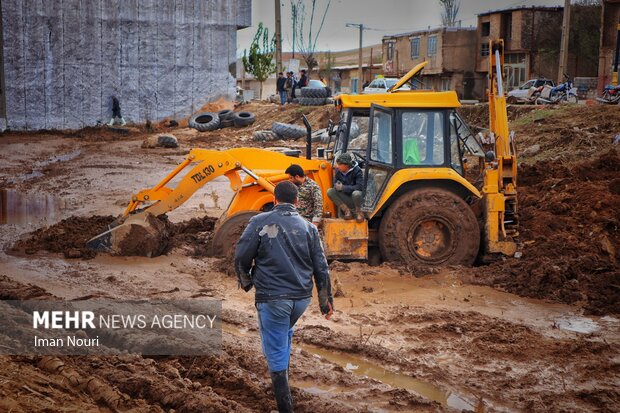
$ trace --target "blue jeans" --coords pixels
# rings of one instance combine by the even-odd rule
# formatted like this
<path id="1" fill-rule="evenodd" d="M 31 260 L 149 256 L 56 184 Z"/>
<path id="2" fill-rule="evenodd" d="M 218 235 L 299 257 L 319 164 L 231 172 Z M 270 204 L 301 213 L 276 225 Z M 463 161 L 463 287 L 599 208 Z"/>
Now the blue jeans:
<path id="1" fill-rule="evenodd" d="M 287 102 L 287 95 L 286 91 L 280 91 L 279 94 L 282 106 L 283 105 Z"/>
<path id="2" fill-rule="evenodd" d="M 267 360 L 270 372 L 276 372 L 288 369 L 290 355 L 291 345 L 295 324 L 309 305 L 311 298 L 299 300 L 278 300 L 256 303 L 258 315 L 259 330 L 263 352 Z"/>

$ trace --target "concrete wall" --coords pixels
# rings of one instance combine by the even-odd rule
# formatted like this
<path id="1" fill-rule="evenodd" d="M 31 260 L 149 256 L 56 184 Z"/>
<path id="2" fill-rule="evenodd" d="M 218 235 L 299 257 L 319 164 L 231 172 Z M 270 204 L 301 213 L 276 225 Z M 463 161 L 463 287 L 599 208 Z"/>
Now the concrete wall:
<path id="1" fill-rule="evenodd" d="M 214 98 L 234 95 L 235 78 L 228 72 L 236 59 L 236 29 L 251 25 L 251 0 L 2 0 L 3 65 L 6 89 L 6 121 L 8 128 L 15 130 L 54 129 L 71 129 L 94 125 L 111 117 L 111 95 L 119 97 L 123 115 L 128 122 L 157 121 L 166 118 L 181 118 L 189 115 Z"/>

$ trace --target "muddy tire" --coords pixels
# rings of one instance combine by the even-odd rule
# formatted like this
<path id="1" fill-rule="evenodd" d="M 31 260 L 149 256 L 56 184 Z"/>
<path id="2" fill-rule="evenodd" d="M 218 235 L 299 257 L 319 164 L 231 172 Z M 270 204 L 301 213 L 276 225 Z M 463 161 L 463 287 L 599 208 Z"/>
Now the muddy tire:
<path id="1" fill-rule="evenodd" d="M 254 114 L 250 112 L 242 111 L 243 112 L 233 113 L 232 117 L 234 124 L 235 127 L 242 127 L 250 125 L 254 123 L 256 119 L 255 115 Z"/>
<path id="2" fill-rule="evenodd" d="M 252 136 L 253 141 L 272 141 L 278 139 L 277 137 L 272 131 L 268 130 L 263 130 L 259 131 L 255 131 Z"/>
<path id="3" fill-rule="evenodd" d="M 234 111 L 230 109 L 226 109 L 218 112 L 218 116 L 220 117 L 220 121 L 231 119 L 234 113 Z"/>
<path id="4" fill-rule="evenodd" d="M 214 232 L 212 248 L 211 250 L 212 256 L 219 257 L 229 257 L 233 255 L 238 241 L 250 220 L 251 218 L 259 213 L 258 211 L 243 211 L 224 219 L 216 225 Z"/>
<path id="5" fill-rule="evenodd" d="M 177 138 L 175 136 L 168 134 L 162 134 L 164 135 L 159 135 L 157 139 L 158 140 L 157 145 L 161 147 L 168 148 L 178 148 L 179 146 Z"/>
<path id="6" fill-rule="evenodd" d="M 508 96 L 506 100 L 507 103 L 510 104 L 516 104 L 517 102 L 517 101 L 516 97 L 512 96 Z"/>
<path id="7" fill-rule="evenodd" d="M 383 260 L 407 263 L 417 263 L 428 266 L 447 265 L 459 265 L 472 266 L 479 251 L 480 239 L 480 230 L 476 217 L 468 204 L 455 194 L 441 189 L 419 189 L 403 195 L 392 204 L 382 219 L 379 232 L 379 242 Z"/>
<path id="8" fill-rule="evenodd" d="M 305 137 L 307 133 L 306 129 L 295 125 L 277 122 L 272 123 L 272 132 L 278 136 L 280 136 L 284 139 L 299 139 Z"/>
<path id="9" fill-rule="evenodd" d="M 320 88 L 304 87 L 302 88 L 301 89 L 301 97 L 304 98 L 327 98 L 329 95 L 329 91 L 325 88 Z"/>
<path id="10" fill-rule="evenodd" d="M 324 105 L 326 101 L 326 98 L 318 98 L 302 97 L 300 98 L 299 99 L 299 104 L 303 106 L 317 106 Z"/>
<path id="11" fill-rule="evenodd" d="M 188 126 L 202 132 L 206 131 L 210 131 L 218 129 L 220 125 L 220 119 L 217 113 L 203 112 L 192 116 L 189 121 Z"/>
<path id="12" fill-rule="evenodd" d="M 220 124 L 220 128 L 223 128 L 230 127 L 234 126 L 234 122 L 232 118 L 228 118 L 230 119 L 221 120 Z"/>

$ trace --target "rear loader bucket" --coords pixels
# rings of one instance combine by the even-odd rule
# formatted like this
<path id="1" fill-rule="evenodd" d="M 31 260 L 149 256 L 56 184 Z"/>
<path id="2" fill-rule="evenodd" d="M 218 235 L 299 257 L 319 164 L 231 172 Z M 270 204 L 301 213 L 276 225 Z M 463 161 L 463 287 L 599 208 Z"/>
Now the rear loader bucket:
<path id="1" fill-rule="evenodd" d="M 170 239 L 170 230 L 165 220 L 157 218 L 152 214 L 148 212 L 141 212 L 130 216 L 119 222 L 115 221 L 112 228 L 93 238 L 86 243 L 87 247 L 96 251 L 108 252 L 114 255 L 154 257 L 160 255 L 168 248 Z"/>

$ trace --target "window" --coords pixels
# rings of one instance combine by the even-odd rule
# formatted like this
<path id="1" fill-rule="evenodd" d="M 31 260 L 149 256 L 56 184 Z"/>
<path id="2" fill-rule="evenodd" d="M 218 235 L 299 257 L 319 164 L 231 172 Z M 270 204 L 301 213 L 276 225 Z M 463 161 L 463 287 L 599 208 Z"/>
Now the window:
<path id="1" fill-rule="evenodd" d="M 481 36 L 484 37 L 488 37 L 490 34 L 490 22 L 483 22 L 481 25 Z"/>
<path id="2" fill-rule="evenodd" d="M 387 45 L 387 60 L 391 60 L 393 59 L 394 43 L 395 42 L 388 42 Z"/>
<path id="3" fill-rule="evenodd" d="M 392 116 L 388 113 L 376 110 L 374 113 L 372 123 L 373 121 L 373 128 L 371 138 L 371 158 L 372 160 L 384 163 L 392 163 Z"/>
<path id="4" fill-rule="evenodd" d="M 414 37 L 416 38 L 411 38 L 411 57 L 412 59 L 417 58 L 419 57 L 420 39 L 419 37 Z"/>
<path id="5" fill-rule="evenodd" d="M 428 47 L 427 54 L 428 56 L 432 56 L 436 54 L 436 40 L 437 40 L 436 36 L 430 36 L 428 39 Z"/>
<path id="6" fill-rule="evenodd" d="M 444 116 L 443 112 L 433 111 L 409 111 L 402 113 L 402 133 L 403 163 L 408 166 L 427 165 L 444 165 Z"/>
<path id="7" fill-rule="evenodd" d="M 451 90 L 450 87 L 451 79 L 449 78 L 444 78 L 442 79 L 441 80 L 441 89 L 442 91 L 446 91 Z"/>
<path id="8" fill-rule="evenodd" d="M 502 15 L 502 29 L 503 35 L 502 37 L 506 40 L 511 40 L 512 36 L 512 13 L 505 13 L 503 14 Z"/>
<path id="9" fill-rule="evenodd" d="M 488 56 L 489 54 L 489 44 L 485 42 L 484 41 L 481 45 L 481 56 Z"/>

